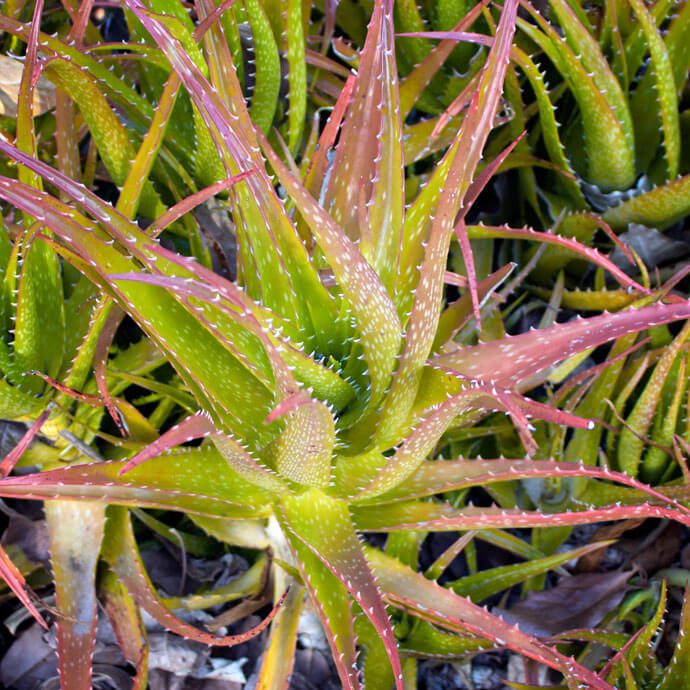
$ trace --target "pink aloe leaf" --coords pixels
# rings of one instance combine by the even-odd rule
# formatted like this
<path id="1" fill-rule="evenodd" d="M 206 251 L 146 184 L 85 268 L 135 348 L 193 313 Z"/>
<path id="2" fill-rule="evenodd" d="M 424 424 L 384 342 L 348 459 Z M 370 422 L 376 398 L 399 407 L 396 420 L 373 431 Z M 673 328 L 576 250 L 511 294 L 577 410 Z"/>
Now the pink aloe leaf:
<path id="1" fill-rule="evenodd" d="M 404 175 L 401 120 L 393 22 L 393 0 L 376 0 L 362 51 L 356 80 L 336 150 L 333 168 L 337 173 L 330 176 L 323 206 L 353 241 L 360 240 L 360 251 L 377 273 L 390 294 L 398 268 L 402 240 Z"/>
<path id="2" fill-rule="evenodd" d="M 106 317 L 105 322 L 99 334 L 93 356 L 93 365 L 94 375 L 99 393 L 108 412 L 124 439 L 127 435 L 120 414 L 108 388 L 106 373 L 107 362 L 110 349 L 117 330 L 121 324 L 124 314 L 118 307 L 113 307 Z"/>
<path id="3" fill-rule="evenodd" d="M 120 507 L 109 507 L 106 532 L 103 544 L 103 557 L 128 589 L 139 605 L 157 621 L 167 629 L 186 638 L 209 645 L 229 647 L 241 644 L 260 634 L 271 622 L 280 609 L 283 599 L 281 598 L 269 615 L 258 624 L 246 632 L 238 635 L 219 636 L 199 630 L 174 615 L 161 601 L 148 577 L 141 560 L 127 510 Z"/>
<path id="4" fill-rule="evenodd" d="M 461 251 L 462 256 L 465 263 L 466 273 L 468 284 L 468 290 L 470 295 L 474 317 L 477 324 L 477 328 L 481 328 L 481 317 L 477 283 L 477 277 L 473 254 L 464 219 L 455 225 L 455 232 Z"/>
<path id="5" fill-rule="evenodd" d="M 512 481 L 521 479 L 555 477 L 569 478 L 586 477 L 614 482 L 632 488 L 661 503 L 672 505 L 681 513 L 690 513 L 690 509 L 677 502 L 675 498 L 661 490 L 655 489 L 624 473 L 574 462 L 559 462 L 548 460 L 483 459 L 469 460 L 456 460 L 424 462 L 412 475 L 397 487 L 373 499 L 376 504 L 393 501 L 408 500 L 500 481 Z"/>
<path id="6" fill-rule="evenodd" d="M 470 209 L 486 186 L 490 180 L 497 172 L 515 148 L 523 139 L 528 131 L 524 130 L 521 134 L 508 145 L 485 166 L 472 182 L 462 202 L 462 209 Z"/>
<path id="7" fill-rule="evenodd" d="M 473 410 L 505 411 L 510 414 L 527 449 L 532 452 L 536 452 L 537 446 L 529 431 L 528 415 L 546 419 L 550 422 L 591 429 L 592 423 L 588 420 L 531 401 L 506 389 L 473 384 L 439 404 L 433 405 L 422 413 L 415 427 L 407 434 L 383 467 L 358 494 L 359 499 L 378 495 L 389 490 L 412 474 L 432 451 L 443 434 L 458 416 Z M 367 481 L 366 476 L 362 476 L 360 482 Z"/>
<path id="8" fill-rule="evenodd" d="M 527 227 L 521 228 L 514 228 L 506 226 L 480 226 L 468 226 L 469 237 L 485 237 L 515 239 L 521 239 L 555 245 L 568 250 L 590 262 L 605 269 L 618 281 L 620 285 L 628 289 L 637 291 L 643 294 L 650 294 L 650 290 L 641 285 L 632 279 L 606 256 L 594 248 L 589 247 L 574 239 L 562 236 L 549 232 L 539 232 Z M 601 220 L 597 220 L 597 225 L 606 226 Z"/>
<path id="9" fill-rule="evenodd" d="M 309 162 L 304 181 L 304 185 L 312 196 L 318 198 L 324 185 L 329 164 L 328 154 L 335 144 L 346 109 L 350 101 L 356 77 L 350 73 L 319 138 L 318 145 Z"/>
<path id="10" fill-rule="evenodd" d="M 25 579 L 19 570 L 11 560 L 2 546 L 0 546 L 0 575 L 15 595 L 42 627 L 48 630 L 48 626 L 41 614 L 33 601 L 38 599 L 26 583 Z"/>
<path id="11" fill-rule="evenodd" d="M 186 449 L 148 460 L 121 477 L 119 473 L 127 461 L 113 461 L 78 465 L 17 477 L 10 477 L 0 481 L 0 496 L 38 500 L 60 499 L 102 501 L 108 503 L 182 511 L 212 517 L 244 518 L 263 517 L 270 513 L 271 492 L 246 480 L 228 464 L 220 453 L 212 447 L 203 447 Z"/>
<path id="12" fill-rule="evenodd" d="M 218 432 L 210 418 L 203 411 L 189 416 L 179 423 L 172 427 L 134 456 L 127 461 L 119 472 L 120 477 L 142 463 L 175 447 L 196 439 L 204 438 Z"/>
<path id="13" fill-rule="evenodd" d="M 495 40 L 480 79 L 477 91 L 464 121 L 457 141 L 451 146 L 438 169 L 447 172 L 437 207 L 434 213 L 405 336 L 405 342 L 399 365 L 380 417 L 375 440 L 383 446 L 394 440 L 406 422 L 420 383 L 422 370 L 433 345 L 443 297 L 443 276 L 454 223 L 463 198 L 470 185 L 487 138 L 492 128 L 509 59 L 517 12 L 517 0 L 508 0 L 504 5 Z M 435 176 L 430 183 L 441 184 Z M 408 266 L 402 265 L 401 272 L 409 270 Z"/>
<path id="14" fill-rule="evenodd" d="M 446 342 L 450 341 L 471 316 L 473 309 L 471 296 L 466 293 L 446 308 L 441 314 L 434 343 L 433 350 L 439 350 Z M 480 308 L 484 305 L 498 287 L 505 281 L 515 268 L 516 264 L 510 262 L 477 284 L 477 294 Z"/>
<path id="15" fill-rule="evenodd" d="M 402 671 L 392 628 L 377 584 L 362 550 L 362 546 L 353 528 L 348 508 L 345 502 L 330 497 L 315 488 L 298 496 L 285 497 L 279 505 L 278 515 L 285 532 L 300 558 L 308 557 L 310 561 L 318 560 L 361 607 L 383 641 L 392 667 L 397 689 L 402 690 Z"/>
<path id="16" fill-rule="evenodd" d="M 226 190 L 230 187 L 254 173 L 253 169 L 244 172 L 213 184 L 187 197 L 170 208 L 163 214 L 154 220 L 147 228 L 147 233 L 152 237 L 156 237 L 166 228 L 194 208 L 202 204 L 219 193 Z"/>
<path id="17" fill-rule="evenodd" d="M 463 377 L 490 382 L 499 386 L 523 389 L 529 387 L 535 377 L 556 364 L 579 352 L 597 346 L 626 334 L 677 320 L 690 318 L 690 302 L 668 304 L 660 304 L 613 314 L 607 314 L 562 324 L 466 348 L 459 348 L 453 352 L 434 356 L 430 361 L 431 365 L 455 372 Z"/>
<path id="18" fill-rule="evenodd" d="M 104 530 L 105 504 L 90 502 L 58 501 L 46 501 L 44 505 L 50 542 L 51 564 L 55 586 L 57 610 L 57 642 L 59 675 L 62 687 L 78 690 L 92 690 L 91 660 L 96 638 L 97 616 L 97 605 L 95 589 L 95 574 Z"/>
<path id="19" fill-rule="evenodd" d="M 446 503 L 417 501 L 408 501 L 374 506 L 353 506 L 352 513 L 357 529 L 365 531 L 382 531 L 386 532 L 403 530 L 448 531 L 479 529 L 569 526 L 627 519 L 648 518 L 673 520 L 686 526 L 690 525 L 690 515 L 674 508 L 648 503 L 625 505 L 618 504 L 580 510 L 551 513 L 494 507 L 484 507 L 466 506 L 459 510 Z"/>
<path id="20" fill-rule="evenodd" d="M 535 638 L 506 623 L 483 608 L 416 573 L 396 559 L 392 558 L 373 548 L 367 548 L 367 556 L 377 575 L 386 597 L 391 603 L 445 629 L 460 633 L 470 632 L 490 640 L 501 648 L 506 647 L 559 671 L 569 680 L 574 680 L 590 688 L 600 690 L 614 690 L 612 686 L 601 679 L 598 675 Z"/>
<path id="21" fill-rule="evenodd" d="M 40 431 L 43 425 L 47 420 L 51 412 L 50 407 L 42 412 L 27 430 L 21 439 L 0 463 L 0 478 L 6 477 L 12 470 L 23 454 L 29 447 Z"/>

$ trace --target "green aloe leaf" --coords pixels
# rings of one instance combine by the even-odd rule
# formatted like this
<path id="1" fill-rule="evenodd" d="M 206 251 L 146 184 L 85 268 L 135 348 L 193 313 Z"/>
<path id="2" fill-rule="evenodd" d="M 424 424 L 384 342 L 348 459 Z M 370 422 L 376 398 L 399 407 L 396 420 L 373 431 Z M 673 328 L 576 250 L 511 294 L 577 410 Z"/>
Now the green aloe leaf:
<path id="1" fill-rule="evenodd" d="M 560 671 L 569 679 L 600 690 L 612 690 L 612 686 L 602 680 L 593 672 L 533 637 L 491 615 L 486 610 L 430 581 L 397 561 L 374 549 L 368 548 L 367 555 L 377 575 L 388 600 L 422 618 L 446 629 L 456 632 L 470 632 L 490 640 L 501 647 L 507 647 Z"/>
<path id="2" fill-rule="evenodd" d="M 445 583 L 444 586 L 452 590 L 458 595 L 470 597 L 472 601 L 479 602 L 494 594 L 505 590 L 517 584 L 523 583 L 531 577 L 545 573 L 580 557 L 590 552 L 603 548 L 607 543 L 591 543 L 583 547 L 555 555 L 520 563 L 488 569 L 472 575 L 468 575 L 459 579 Z"/>
<path id="3" fill-rule="evenodd" d="M 639 683 L 646 685 L 646 681 L 651 680 L 650 666 L 654 664 L 656 657 L 648 655 L 648 650 L 662 623 L 666 607 L 667 595 L 666 582 L 662 580 L 658 606 L 651 619 L 634 638 L 631 643 L 619 657 L 621 662 L 628 662 L 616 664 L 606 677 L 608 681 L 614 684 L 620 683 L 621 676 L 625 674 L 625 665 L 629 665 L 632 674 Z"/>
<path id="4" fill-rule="evenodd" d="M 375 579 L 370 570 L 359 540 L 353 527 L 346 502 L 330 497 L 315 488 L 302 494 L 283 498 L 279 506 L 278 516 L 289 540 L 303 563 L 322 562 L 321 569 L 315 569 L 316 573 L 325 568 L 329 579 L 335 579 L 339 589 L 345 590 L 363 610 L 384 642 L 398 690 L 402 690 L 402 671 L 391 625 Z M 326 611 L 325 624 L 330 625 Z M 338 654 L 340 650 L 336 647 L 334 654 Z M 307 576 L 307 585 L 312 574 Z M 352 672 L 348 670 L 346 677 Z"/>
<path id="5" fill-rule="evenodd" d="M 265 517 L 269 514 L 272 494 L 246 481 L 231 468 L 220 453 L 211 447 L 182 450 L 160 457 L 151 459 L 122 476 L 121 471 L 125 468 L 126 462 L 118 461 L 73 466 L 22 477 L 11 477 L 0 482 L 0 493 L 34 498 L 40 500 L 55 498 L 104 501 L 109 503 L 176 510 L 212 517 L 244 518 Z"/>
<path id="6" fill-rule="evenodd" d="M 565 0 L 552 0 L 550 6 L 557 18 L 565 34 L 567 40 L 585 71 L 589 73 L 593 82 L 610 105 L 619 122 L 628 148 L 633 148 L 633 122 L 626 97 L 618 81 L 612 71 L 596 39 L 591 32 L 591 28 L 581 22 L 582 13 L 578 16 L 574 9 L 578 5 Z"/>
<path id="7" fill-rule="evenodd" d="M 279 52 L 270 22 L 262 5 L 258 0 L 242 0 L 249 22 L 255 58 L 255 68 L 254 77 L 256 82 L 252 96 L 250 113 L 254 122 L 265 132 L 269 131 L 275 115 L 280 90 L 281 74 Z"/>
<path id="8" fill-rule="evenodd" d="M 298 152 L 301 143 L 307 111 L 307 82 L 306 43 L 304 31 L 305 26 L 303 14 L 308 6 L 300 0 L 288 0 L 286 12 L 286 25 L 284 33 L 286 45 L 285 49 L 288 66 L 288 121 L 287 126 L 288 132 L 287 143 L 293 155 Z"/>
<path id="9" fill-rule="evenodd" d="M 621 431 L 616 452 L 619 467 L 632 476 L 638 476 L 640 465 L 645 444 L 644 439 L 648 432 L 661 401 L 661 396 L 664 384 L 679 353 L 690 335 L 690 322 L 688 322 L 674 340 L 672 344 L 665 349 L 642 393 L 638 398 L 632 411 L 628 416 L 624 427 Z"/>
<path id="10" fill-rule="evenodd" d="M 129 168 L 136 155 L 136 148 L 132 141 L 132 136 L 115 113 L 98 87 L 93 76 L 68 60 L 60 58 L 54 58 L 47 63 L 44 72 L 77 103 L 98 148 L 100 156 L 115 184 L 122 186 L 127 178 Z M 150 218 L 154 218 L 165 210 L 150 181 L 144 181 L 140 202 L 141 212 Z"/>
<path id="11" fill-rule="evenodd" d="M 263 656 L 256 683 L 256 690 L 287 690 L 293 670 L 297 645 L 298 629 L 299 622 L 303 607 L 305 595 L 305 588 L 293 582 L 284 603 L 271 626 L 269 636 Z"/>
<path id="12" fill-rule="evenodd" d="M 625 201 L 607 210 L 601 217 L 615 230 L 625 230 L 630 223 L 637 223 L 651 227 L 663 229 L 682 219 L 690 213 L 690 175 L 685 175 L 665 184 L 657 187 L 648 192 Z"/>
<path id="13" fill-rule="evenodd" d="M 636 90 L 631 103 L 633 120 L 636 124 L 635 140 L 643 167 L 655 157 L 658 140 L 650 131 L 658 129 L 658 120 L 661 122 L 666 169 L 665 180 L 673 180 L 678 175 L 681 143 L 678 112 L 679 108 L 676 83 L 668 50 L 651 14 L 642 0 L 629 0 L 645 37 L 650 53 L 650 62 L 646 69 L 652 72 L 654 79 L 643 79 Z M 652 116 L 649 111 L 649 103 L 655 96 L 659 107 L 659 117 Z M 655 147 L 650 152 L 650 146 Z"/>
<path id="14" fill-rule="evenodd" d="M 679 627 L 679 632 L 671 661 L 666 666 L 662 674 L 661 679 L 657 680 L 656 690 L 672 690 L 677 687 L 680 687 L 690 672 L 690 657 L 689 653 L 690 637 L 690 598 L 685 594 Z"/>
<path id="15" fill-rule="evenodd" d="M 530 13 L 541 29 L 519 18 L 518 23 L 521 30 L 540 47 L 567 81 L 578 103 L 580 109 L 587 156 L 587 181 L 604 189 L 628 189 L 634 183 L 635 173 L 633 137 L 624 124 L 630 122 L 629 114 L 620 121 L 614 110 L 614 101 L 601 92 L 602 85 L 589 75 L 575 54 L 558 35 L 554 27 L 548 24 L 536 10 L 530 9 Z M 614 75 L 608 74 L 606 81 L 610 84 Z"/>

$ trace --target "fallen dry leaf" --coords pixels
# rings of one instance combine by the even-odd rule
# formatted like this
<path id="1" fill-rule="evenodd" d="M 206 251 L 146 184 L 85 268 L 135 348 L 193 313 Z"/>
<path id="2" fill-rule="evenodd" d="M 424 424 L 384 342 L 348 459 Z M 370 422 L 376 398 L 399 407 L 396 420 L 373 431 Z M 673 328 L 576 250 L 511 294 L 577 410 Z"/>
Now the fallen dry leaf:
<path id="1" fill-rule="evenodd" d="M 17 106 L 19 89 L 24 66 L 22 62 L 0 54 L 0 115 L 16 117 L 17 113 Z M 33 109 L 34 116 L 41 115 L 55 107 L 55 86 L 45 78 L 40 77 L 34 90 Z"/>
<path id="2" fill-rule="evenodd" d="M 633 573 L 630 571 L 576 575 L 562 578 L 553 589 L 537 592 L 530 592 L 525 599 L 508 610 L 497 608 L 493 611 L 510 624 L 518 624 L 521 630 L 530 634 L 542 637 L 550 637 L 569 630 L 596 626 L 606 615 L 619 604 L 625 594 L 627 581 Z"/>

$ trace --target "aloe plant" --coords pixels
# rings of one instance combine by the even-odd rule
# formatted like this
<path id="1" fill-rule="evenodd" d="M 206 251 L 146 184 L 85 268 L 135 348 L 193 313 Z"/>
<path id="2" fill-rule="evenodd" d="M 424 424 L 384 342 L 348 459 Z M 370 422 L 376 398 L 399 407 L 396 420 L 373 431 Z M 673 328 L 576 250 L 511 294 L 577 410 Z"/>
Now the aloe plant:
<path id="1" fill-rule="evenodd" d="M 0 150 L 25 171 L 19 180 L 0 176 L 0 198 L 31 219 L 40 246 L 78 270 L 102 295 L 95 383 L 68 381 L 58 368 L 46 373 L 68 395 L 98 395 L 117 418 L 124 415 L 104 362 L 117 318 L 106 315 L 113 304 L 131 317 L 160 352 L 175 369 L 185 390 L 157 387 L 196 409 L 155 440 L 137 437 L 112 460 L 73 464 L 0 480 L 0 496 L 43 500 L 53 514 L 53 556 L 58 595 L 60 672 L 63 688 L 91 688 L 90 655 L 95 635 L 95 568 L 100 559 L 109 567 L 98 583 L 127 658 L 137 665 L 136 687 L 146 687 L 146 651 L 139 630 L 137 605 L 179 634 L 210 644 L 235 645 L 271 626 L 259 687 L 287 688 L 301 607 L 307 594 L 320 614 L 344 688 L 399 688 L 414 681 L 415 667 L 407 661 L 423 649 L 449 649 L 451 655 L 505 646 L 560 671 L 569 687 L 612 688 L 607 676 L 571 659 L 555 647 L 516 629 L 456 592 L 473 594 L 476 600 L 561 564 L 561 558 L 542 555 L 520 574 L 514 568 L 480 580 L 438 585 L 442 562 L 424 576 L 405 555 L 417 532 L 571 525 L 640 516 L 666 517 L 690 524 L 685 487 L 650 488 L 624 473 L 552 459 L 438 460 L 436 449 L 449 432 L 471 425 L 493 410 L 509 414 L 528 455 L 539 450 L 528 419 L 589 429 L 592 421 L 525 396 L 559 363 L 600 344 L 690 316 L 690 302 L 651 294 L 596 250 L 547 232 L 509 231 L 574 252 L 608 272 L 648 306 L 475 343 L 462 327 L 490 318 L 484 309 L 511 266 L 478 281 L 464 216 L 502 157 L 477 170 L 499 108 L 516 26 L 517 1 L 505 2 L 486 61 L 474 82 L 463 123 L 424 186 L 406 206 L 403 124 L 391 0 L 375 1 L 356 76 L 347 81 L 316 144 L 308 146 L 300 170 L 289 152 L 299 150 L 302 124 L 288 115 L 287 146 L 269 128 L 275 116 L 256 107 L 271 91 L 259 94 L 249 107 L 233 65 L 233 26 L 210 0 L 196 2 L 197 26 L 171 4 L 126 0 L 131 23 L 143 37 L 167 79 L 156 108 L 71 47 L 39 36 L 40 2 L 31 32 L 5 18 L 2 26 L 28 41 L 28 56 L 43 44 L 50 55 L 45 68 L 77 105 L 111 177 L 122 189 L 115 208 L 79 182 L 73 171 L 51 167 L 20 139 L 0 138 Z M 201 631 L 183 622 L 170 609 L 196 605 L 186 600 L 166 603 L 154 589 L 142 565 L 128 510 L 137 507 L 181 511 L 209 534 L 228 544 L 271 551 L 275 609 L 259 626 L 240 636 Z M 598 500 L 560 512 L 451 504 L 444 496 L 469 487 L 552 477 L 587 478 L 601 490 Z M 185 199 L 165 206 L 184 180 L 156 176 L 157 155 L 165 162 L 164 128 L 175 124 L 175 99 L 183 86 L 197 141 L 211 141 L 222 179 L 198 164 Z M 237 234 L 238 278 L 233 283 L 212 272 L 194 246 L 190 209 L 223 190 Z M 447 260 L 453 236 L 463 250 L 466 294 L 446 305 Z M 242 3 L 256 40 L 268 28 L 276 42 L 282 18 L 269 13 L 272 3 Z M 102 129 L 101 116 L 120 134 L 127 131 L 104 94 L 144 125 L 138 139 L 112 146 Z M 2 575 L 37 616 L 21 576 L 6 558 Z M 157 239 L 161 233 L 184 238 L 199 261 L 164 247 Z M 390 533 L 385 552 L 362 542 L 366 532 Z M 605 498 L 613 482 L 629 490 L 623 503 Z M 296 75 L 290 105 L 303 102 L 304 78 Z M 36 425 L 6 463 L 8 472 L 38 429 Z M 247 576 L 246 594 L 260 589 L 261 567 Z M 138 208 L 153 221 L 144 231 L 133 219 Z M 301 40 L 294 15 L 288 43 Z M 417 621 L 405 635 L 402 613 Z M 300 51 L 292 54 L 291 70 L 302 59 Z M 123 155 L 134 160 L 132 169 L 122 166 Z"/>

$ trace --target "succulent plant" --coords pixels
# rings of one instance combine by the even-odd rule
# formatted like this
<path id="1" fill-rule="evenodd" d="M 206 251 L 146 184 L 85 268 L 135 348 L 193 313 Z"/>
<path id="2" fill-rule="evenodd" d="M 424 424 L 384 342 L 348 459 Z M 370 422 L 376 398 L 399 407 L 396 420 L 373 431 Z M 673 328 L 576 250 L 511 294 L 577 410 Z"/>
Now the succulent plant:
<path id="1" fill-rule="evenodd" d="M 497 315 L 486 308 L 512 268 L 507 265 L 478 281 L 465 215 L 507 153 L 477 168 L 499 111 L 517 20 L 518 1 L 505 1 L 485 63 L 473 82 L 463 122 L 421 190 L 406 189 L 403 112 L 396 60 L 393 0 L 375 0 L 356 75 L 348 78 L 317 141 L 301 142 L 305 99 L 304 63 L 301 3 L 286 3 L 288 35 L 281 38 L 274 3 L 246 0 L 228 22 L 228 3 L 198 0 L 196 25 L 174 3 L 126 0 L 130 21 L 151 57 L 147 69 L 168 75 L 155 107 L 90 55 L 39 33 L 42 3 L 36 3 L 31 30 L 6 17 L 0 25 L 28 42 L 24 98 L 30 103 L 38 47 L 49 53 L 43 69 L 76 104 L 120 193 L 115 207 L 78 181 L 74 169 L 52 167 L 38 158 L 27 137 L 0 137 L 0 151 L 19 166 L 19 180 L 0 175 L 0 198 L 20 212 L 57 273 L 70 265 L 85 277 L 75 287 L 100 295 L 95 323 L 94 382 L 72 380 L 60 366 L 44 371 L 59 392 L 107 407 L 118 422 L 140 421 L 146 430 L 113 451 L 113 459 L 42 468 L 20 476 L 7 476 L 51 410 L 40 417 L 5 463 L 0 496 L 45 501 L 52 525 L 51 546 L 57 593 L 58 643 L 62 687 L 91 688 L 91 658 L 96 626 L 96 586 L 105 600 L 125 656 L 138 667 L 135 687 L 146 687 L 146 646 L 140 630 L 138 606 L 179 634 L 208 644 L 235 645 L 271 626 L 258 687 L 287 688 L 293 661 L 298 619 L 307 594 L 322 620 L 343 687 L 401 688 L 415 678 L 414 657 L 425 650 L 455 655 L 504 646 L 561 672 L 568 687 L 612 688 L 623 662 L 595 671 L 458 594 L 467 592 L 478 600 L 561 564 L 565 556 L 547 556 L 497 574 L 497 591 L 485 577 L 441 586 L 442 558 L 425 575 L 416 571 L 416 533 L 573 525 L 632 517 L 664 517 L 690 525 L 686 486 L 649 487 L 629 475 L 590 465 L 546 459 L 437 459 L 450 432 L 476 424 L 493 410 L 508 414 L 529 457 L 539 449 L 530 419 L 591 430 L 591 420 L 526 396 L 556 365 L 603 343 L 690 316 L 690 302 L 636 283 L 604 255 L 574 240 L 548 233 L 506 228 L 494 232 L 556 246 L 604 269 L 647 306 L 570 322 L 517 335 L 475 339 L 475 332 Z M 143 569 L 128 507 L 177 510 L 219 541 L 272 554 L 252 568 L 243 592 L 253 595 L 265 588 L 264 566 L 270 569 L 274 609 L 260 625 L 238 636 L 198 630 L 172 613 L 190 601 L 163 601 Z M 174 368 L 183 388 L 150 384 L 194 409 L 152 441 L 148 426 L 117 397 L 108 349 L 121 314 L 126 313 L 144 333 L 141 372 L 165 360 Z M 239 59 L 235 31 L 245 12 L 255 44 L 286 41 L 291 80 L 285 146 L 263 104 L 273 92 L 258 72 L 250 108 L 232 61 Z M 572 503 L 563 511 L 452 504 L 451 494 L 472 487 L 563 477 L 589 480 L 590 504 Z M 238 256 L 236 282 L 212 272 L 188 212 L 221 192 L 234 223 Z M 21 574 L 1 552 L 4 579 L 40 619 Z M 162 137 L 187 112 L 197 147 Z M 452 238 L 460 248 L 466 276 L 449 275 L 446 269 Z M 114 100 L 142 131 L 133 139 L 107 99 Z M 447 301 L 446 280 L 459 282 L 466 291 L 457 301 Z M 385 551 L 366 541 L 370 532 L 389 533 Z M 681 672 L 679 662 L 660 681 L 671 687 Z M 143 230 L 134 219 L 138 209 L 152 221 Z M 165 157 L 174 149 L 183 153 L 181 167 Z M 158 94 L 154 76 L 142 93 Z M 628 488 L 622 503 L 612 486 Z M 96 579 L 99 560 L 109 568 Z M 301 151 L 299 167 L 290 153 Z"/>

